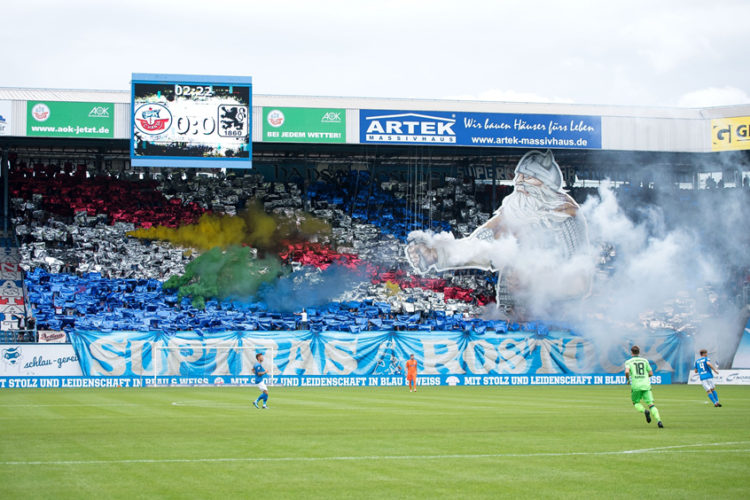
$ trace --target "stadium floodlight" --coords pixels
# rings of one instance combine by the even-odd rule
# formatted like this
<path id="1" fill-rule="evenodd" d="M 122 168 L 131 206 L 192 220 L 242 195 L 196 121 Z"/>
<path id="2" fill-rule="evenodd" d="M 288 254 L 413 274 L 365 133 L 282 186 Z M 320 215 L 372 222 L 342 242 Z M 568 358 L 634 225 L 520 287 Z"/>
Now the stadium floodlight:
<path id="1" fill-rule="evenodd" d="M 276 372 L 275 361 L 275 349 L 267 345 L 229 345 L 225 343 L 210 344 L 189 342 L 185 343 L 156 344 L 153 349 L 152 362 L 153 375 L 151 387 L 159 386 L 158 377 L 170 378 L 170 382 L 164 385 L 187 387 L 198 385 L 225 385 L 229 386 L 252 385 L 252 382 L 238 382 L 253 378 L 252 368 L 256 362 L 256 353 L 262 353 L 264 357 L 262 365 L 267 372 L 266 379 L 266 386 L 274 385 Z M 182 366 L 187 366 L 187 373 L 182 373 Z M 217 379 L 223 380 L 217 383 Z"/>

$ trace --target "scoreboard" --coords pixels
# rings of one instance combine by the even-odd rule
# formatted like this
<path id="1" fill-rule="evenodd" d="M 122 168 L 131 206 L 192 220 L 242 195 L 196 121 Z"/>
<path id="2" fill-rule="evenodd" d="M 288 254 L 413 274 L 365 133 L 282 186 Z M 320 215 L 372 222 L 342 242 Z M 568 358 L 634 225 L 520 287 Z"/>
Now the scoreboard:
<path id="1" fill-rule="evenodd" d="M 252 77 L 188 75 L 144 74 L 132 74 L 131 164 L 135 166 L 229 168 L 252 168 Z"/>

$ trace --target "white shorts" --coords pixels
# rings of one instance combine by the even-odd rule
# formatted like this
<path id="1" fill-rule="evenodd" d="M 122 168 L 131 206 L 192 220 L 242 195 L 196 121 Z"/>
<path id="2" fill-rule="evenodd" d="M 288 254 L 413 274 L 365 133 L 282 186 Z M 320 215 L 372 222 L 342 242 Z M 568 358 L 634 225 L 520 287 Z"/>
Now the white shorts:
<path id="1" fill-rule="evenodd" d="M 701 381 L 703 388 L 708 392 L 709 392 L 715 389 L 715 386 L 713 378 L 709 378 Z"/>
<path id="2" fill-rule="evenodd" d="M 266 385 L 265 381 L 259 382 L 261 383 L 256 384 L 258 388 L 261 392 L 265 392 L 268 390 Z"/>

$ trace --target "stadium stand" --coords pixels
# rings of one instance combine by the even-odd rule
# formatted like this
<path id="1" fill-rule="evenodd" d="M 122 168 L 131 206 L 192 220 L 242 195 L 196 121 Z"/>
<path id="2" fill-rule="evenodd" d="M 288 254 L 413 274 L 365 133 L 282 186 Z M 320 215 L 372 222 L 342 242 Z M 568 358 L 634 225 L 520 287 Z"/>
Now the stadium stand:
<path id="1" fill-rule="evenodd" d="M 451 230 L 464 236 L 491 215 L 490 198 L 497 206 L 510 189 L 499 185 L 491 198 L 486 191 L 477 193 L 472 181 L 447 177 L 445 184 L 432 186 L 421 200 L 409 199 L 410 184 L 387 179 L 371 179 L 369 172 L 353 170 L 331 181 L 308 184 L 270 181 L 259 175 L 191 175 L 154 173 L 142 180 L 135 172 L 93 175 L 85 166 L 66 163 L 61 166 L 15 164 L 10 179 L 13 219 L 20 246 L 14 247 L 6 236 L 3 269 L 17 274 L 8 275 L 2 298 L 14 311 L 4 312 L 3 330 L 22 330 L 18 316 L 27 317 L 20 270 L 25 268 L 28 303 L 39 330 L 162 330 L 167 333 L 191 329 L 208 336 L 214 331 L 239 330 L 285 330 L 299 328 L 298 311 L 279 309 L 262 300 L 208 300 L 203 308 L 193 307 L 190 300 L 162 287 L 168 277 L 182 274 L 196 254 L 163 241 L 137 239 L 128 234 L 136 229 L 159 226 L 175 228 L 198 222 L 202 214 L 238 214 L 256 199 L 266 212 L 298 219 L 305 211 L 331 225 L 331 234 L 317 235 L 314 241 L 287 241 L 274 251 L 299 280 L 314 283 L 330 265 L 359 271 L 359 284 L 307 310 L 310 330 L 339 330 L 355 332 L 371 329 L 422 330 L 442 329 L 507 330 L 507 321 L 473 318 L 469 313 L 494 300 L 495 274 L 469 271 L 422 277 L 411 275 L 401 252 L 407 233 L 414 229 Z M 652 189 L 625 186 L 617 194 L 639 206 L 652 201 Z M 716 196 L 723 191 L 677 192 L 681 209 L 698 209 L 700 196 Z M 733 299 L 747 304 L 750 293 L 747 271 L 733 288 Z M 605 275 L 616 255 L 616 249 L 603 247 L 600 268 Z M 573 188 L 570 193 L 580 202 L 597 193 L 594 188 Z M 529 329 L 544 328 L 532 322 Z"/>
<path id="2" fill-rule="evenodd" d="M 0 270 L 2 281 L 0 288 L 0 335 L 0 342 L 30 341 L 35 339 L 33 321 L 30 325 L 24 290 L 23 270 L 21 266 L 21 260 L 16 238 L 12 227 L 5 221 L 5 227 L 0 238 Z"/>
<path id="3" fill-rule="evenodd" d="M 162 290 L 159 280 L 183 271 L 189 259 L 183 251 L 161 242 L 140 241 L 126 235 L 135 228 L 155 225 L 174 226 L 195 221 L 200 213 L 213 210 L 234 213 L 243 208 L 249 197 L 260 199 L 267 211 L 280 212 L 303 208 L 298 186 L 265 182 L 256 175 L 230 180 L 225 178 L 165 179 L 157 186 L 153 180 L 137 181 L 100 176 L 87 177 L 84 169 L 67 165 L 60 169 L 49 166 L 21 167 L 12 178 L 11 189 L 23 259 L 28 272 L 29 298 L 35 308 L 38 327 L 57 331 L 74 328 L 127 329 L 139 330 L 158 327 L 166 330 L 211 328 L 278 329 L 294 326 L 295 318 L 290 313 L 270 315 L 241 306 L 234 314 L 226 314 L 236 308 L 230 303 L 216 309 L 211 301 L 203 310 L 175 313 L 176 296 Z M 381 261 L 400 261 L 395 235 L 404 238 L 408 227 L 401 221 L 409 216 L 403 202 L 378 189 L 374 190 L 377 209 L 368 214 L 363 197 L 346 196 L 356 178 L 349 175 L 334 192 L 330 186 L 314 185 L 305 194 L 313 213 L 335 224 L 332 239 L 322 243 L 306 242 L 289 243 L 278 254 L 289 263 L 323 269 L 333 262 L 367 266 L 371 287 L 394 282 L 399 288 L 420 290 L 423 296 L 445 291 L 447 299 L 486 304 L 492 294 L 486 286 L 483 294 L 475 295 L 468 287 L 453 286 L 445 279 L 417 279 L 404 271 L 366 263 L 361 258 L 379 254 Z M 395 329 L 418 329 L 425 319 L 429 328 L 432 320 L 415 313 L 414 303 L 396 310 L 380 305 L 377 316 L 372 313 L 374 292 L 364 301 L 349 300 L 346 308 L 330 304 L 324 311 L 310 310 L 310 328 L 358 330 L 392 324 Z M 329 245 L 336 243 L 343 250 L 359 251 L 359 255 L 333 251 Z M 380 221 L 380 227 L 372 227 L 371 221 Z M 364 289 L 358 298 L 363 299 L 368 293 Z M 413 312 L 400 315 L 404 308 Z M 189 307 L 183 299 L 179 306 Z M 444 322 L 440 314 L 435 321 Z M 222 206 L 216 199 L 226 200 Z"/>

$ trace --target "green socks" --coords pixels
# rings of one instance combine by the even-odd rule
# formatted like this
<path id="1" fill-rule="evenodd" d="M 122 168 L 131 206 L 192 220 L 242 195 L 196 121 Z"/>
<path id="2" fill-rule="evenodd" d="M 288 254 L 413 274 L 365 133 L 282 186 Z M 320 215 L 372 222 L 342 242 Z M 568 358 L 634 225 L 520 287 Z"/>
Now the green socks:
<path id="1" fill-rule="evenodd" d="M 657 422 L 661 421 L 659 411 L 656 406 L 651 406 L 650 409 L 650 411 L 653 416 Z"/>

